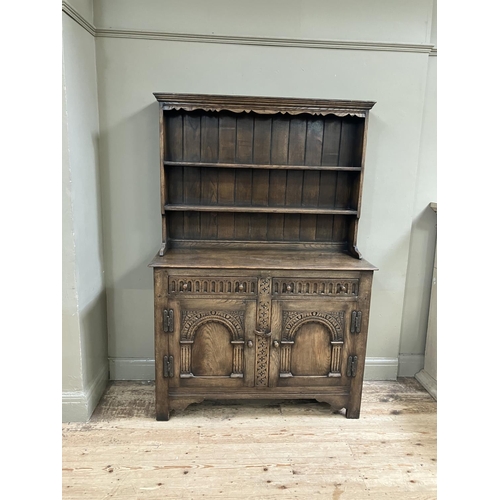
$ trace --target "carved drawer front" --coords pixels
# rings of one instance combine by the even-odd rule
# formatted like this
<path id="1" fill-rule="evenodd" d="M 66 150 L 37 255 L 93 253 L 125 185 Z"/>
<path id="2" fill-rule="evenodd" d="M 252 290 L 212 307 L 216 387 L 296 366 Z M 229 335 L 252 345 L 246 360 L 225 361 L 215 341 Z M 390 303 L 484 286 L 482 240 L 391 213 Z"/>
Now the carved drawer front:
<path id="1" fill-rule="evenodd" d="M 212 296 L 216 295 L 221 296 L 227 295 L 248 296 L 257 296 L 257 278 L 247 277 L 242 278 L 234 277 L 193 277 L 169 276 L 168 285 L 168 293 L 171 295 L 183 295 Z"/>
<path id="2" fill-rule="evenodd" d="M 298 297 L 303 296 L 307 297 L 312 296 L 357 296 L 359 288 L 359 280 L 351 278 L 347 279 L 328 279 L 274 278 L 272 286 L 272 294 L 276 296 L 289 296 Z"/>

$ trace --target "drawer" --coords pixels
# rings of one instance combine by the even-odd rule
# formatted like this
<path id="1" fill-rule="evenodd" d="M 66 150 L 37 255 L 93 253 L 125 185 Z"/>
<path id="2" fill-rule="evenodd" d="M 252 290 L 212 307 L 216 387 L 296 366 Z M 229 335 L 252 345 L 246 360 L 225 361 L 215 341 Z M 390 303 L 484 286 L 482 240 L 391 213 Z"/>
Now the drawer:
<path id="1" fill-rule="evenodd" d="M 355 278 L 349 278 L 321 279 L 299 278 L 273 278 L 272 289 L 272 295 L 281 297 L 286 296 L 300 297 L 319 296 L 334 296 L 343 297 L 347 296 L 354 297 L 358 296 L 359 286 L 359 279 Z"/>
<path id="2" fill-rule="evenodd" d="M 168 281 L 168 291 L 169 295 L 213 296 L 227 296 L 231 295 L 244 296 L 257 296 L 257 288 L 258 279 L 253 277 L 211 277 L 169 276 Z"/>

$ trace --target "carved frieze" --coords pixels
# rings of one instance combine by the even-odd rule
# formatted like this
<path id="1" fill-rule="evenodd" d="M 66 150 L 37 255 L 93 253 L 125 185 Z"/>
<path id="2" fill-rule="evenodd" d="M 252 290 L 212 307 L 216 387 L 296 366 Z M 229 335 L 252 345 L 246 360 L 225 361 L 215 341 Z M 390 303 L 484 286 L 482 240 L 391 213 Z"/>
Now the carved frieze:
<path id="1" fill-rule="evenodd" d="M 179 294 L 186 295 L 192 294 L 203 295 L 224 295 L 231 294 L 256 296 L 257 292 L 257 278 L 227 278 L 185 277 L 169 276 L 168 291 L 170 295 L 175 295 Z"/>
<path id="2" fill-rule="evenodd" d="M 359 279 L 291 279 L 273 278 L 272 291 L 273 295 L 288 296 L 358 296 L 359 288 Z"/>

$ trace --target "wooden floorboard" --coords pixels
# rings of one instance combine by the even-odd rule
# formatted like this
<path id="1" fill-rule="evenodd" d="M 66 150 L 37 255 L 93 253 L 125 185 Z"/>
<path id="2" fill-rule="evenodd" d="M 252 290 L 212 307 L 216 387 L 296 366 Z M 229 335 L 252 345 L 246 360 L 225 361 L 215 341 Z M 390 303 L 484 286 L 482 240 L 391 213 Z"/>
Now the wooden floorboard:
<path id="1" fill-rule="evenodd" d="M 89 422 L 62 424 L 62 495 L 64 499 L 235 499 L 312 499 L 347 500 L 351 499 L 424 500 L 436 499 L 437 446 L 436 441 L 436 402 L 414 379 L 404 378 L 397 381 L 365 381 L 360 420 L 347 420 L 343 411 L 332 414 L 328 405 L 311 401 L 293 402 L 288 401 L 203 403 L 189 407 L 166 422 L 156 422 L 154 415 L 154 384 L 139 382 L 111 382 Z"/>

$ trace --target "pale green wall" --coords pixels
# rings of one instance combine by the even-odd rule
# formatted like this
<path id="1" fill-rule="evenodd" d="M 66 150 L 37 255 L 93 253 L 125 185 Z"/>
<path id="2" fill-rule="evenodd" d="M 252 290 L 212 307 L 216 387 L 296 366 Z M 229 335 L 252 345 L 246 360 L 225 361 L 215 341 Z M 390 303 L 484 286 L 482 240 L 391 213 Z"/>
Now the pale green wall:
<path id="1" fill-rule="evenodd" d="M 423 234 L 421 213 L 435 191 L 435 57 L 428 57 L 429 44 L 436 42 L 432 0 L 361 0 L 350 2 L 319 0 L 257 0 L 252 2 L 185 0 L 94 0 L 69 0 L 69 6 L 95 27 L 96 39 L 79 24 L 78 16 L 64 20 L 68 111 L 68 173 L 65 184 L 74 198 L 63 227 L 72 234 L 63 241 L 67 262 L 66 283 L 74 279 L 76 292 L 66 298 L 67 311 L 77 307 L 78 321 L 67 313 L 68 359 L 81 380 L 67 391 L 86 393 L 91 376 L 105 366 L 104 358 L 109 354 L 111 379 L 153 379 L 153 308 L 152 271 L 146 266 L 159 248 L 161 231 L 159 187 L 158 108 L 152 92 L 188 92 L 372 100 L 377 101 L 370 118 L 364 198 L 359 231 L 359 245 L 364 257 L 381 268 L 375 275 L 368 349 L 366 378 L 395 378 L 401 353 L 419 357 L 424 353 L 426 309 L 426 268 L 432 269 L 431 239 Z M 171 40 L 174 33 L 185 33 L 184 40 L 202 35 L 198 42 Z M 330 45 L 327 49 L 311 48 L 316 40 Z M 211 36 L 226 35 L 222 43 L 215 43 Z M 73 181 L 74 171 L 83 176 Z M 106 346 L 106 317 L 109 342 Z"/>
<path id="2" fill-rule="evenodd" d="M 63 31 L 63 305 L 63 355 L 62 368 L 63 420 L 85 420 L 89 417 L 102 393 L 108 378 L 106 308 L 102 246 L 102 223 L 98 162 L 99 119 L 98 115 L 95 46 L 94 37 L 63 13 L 62 23 Z"/>
<path id="3" fill-rule="evenodd" d="M 428 206 L 432 202 L 437 202 L 437 56 L 431 56 L 428 60 L 428 68 L 426 84 L 425 102 L 422 123 L 422 132 L 419 157 L 419 165 L 416 180 L 410 245 L 406 280 L 401 335 L 399 376 L 413 376 L 423 368 L 433 267 L 436 239 L 436 213 Z M 433 20 L 431 34 L 431 44 L 437 45 L 436 2 L 434 2 Z"/>
<path id="4" fill-rule="evenodd" d="M 94 7 L 95 25 L 99 28 L 130 29 L 165 32 L 288 38 L 340 40 L 357 40 L 422 44 L 428 43 L 431 26 L 430 19 L 432 0 L 250 0 L 141 0 L 96 0 Z"/>
<path id="5" fill-rule="evenodd" d="M 377 100 L 370 118 L 364 198 L 359 231 L 359 246 L 365 258 L 381 268 L 375 275 L 368 352 L 367 376 L 396 377 L 400 343 L 407 269 L 409 264 L 410 238 L 415 212 L 415 197 L 418 183 L 433 182 L 419 166 L 429 55 L 416 51 L 382 50 L 347 50 L 185 42 L 141 39 L 141 30 L 202 34 L 216 34 L 340 40 L 388 41 L 409 44 L 430 44 L 432 2 L 366 1 L 346 4 L 338 2 L 287 2 L 288 8 L 281 2 L 210 2 L 198 2 L 148 1 L 142 2 L 106 0 L 95 4 L 95 16 L 101 140 L 100 151 L 103 197 L 104 239 L 108 312 L 109 351 L 112 378 L 135 378 L 137 372 L 153 375 L 153 312 L 152 271 L 146 266 L 158 249 L 160 238 L 158 128 L 158 109 L 152 93 L 157 91 Z M 98 33 L 99 29 L 136 30 L 131 34 L 123 31 Z"/>
<path id="6" fill-rule="evenodd" d="M 73 214 L 69 157 L 68 130 L 68 122 L 66 100 L 65 69 L 63 65 L 62 100 L 62 371 L 63 375 L 62 384 L 63 392 L 77 392 L 83 390 L 80 341 L 80 327 L 78 317 L 78 308 L 76 284 L 75 245 L 73 230 Z"/>

